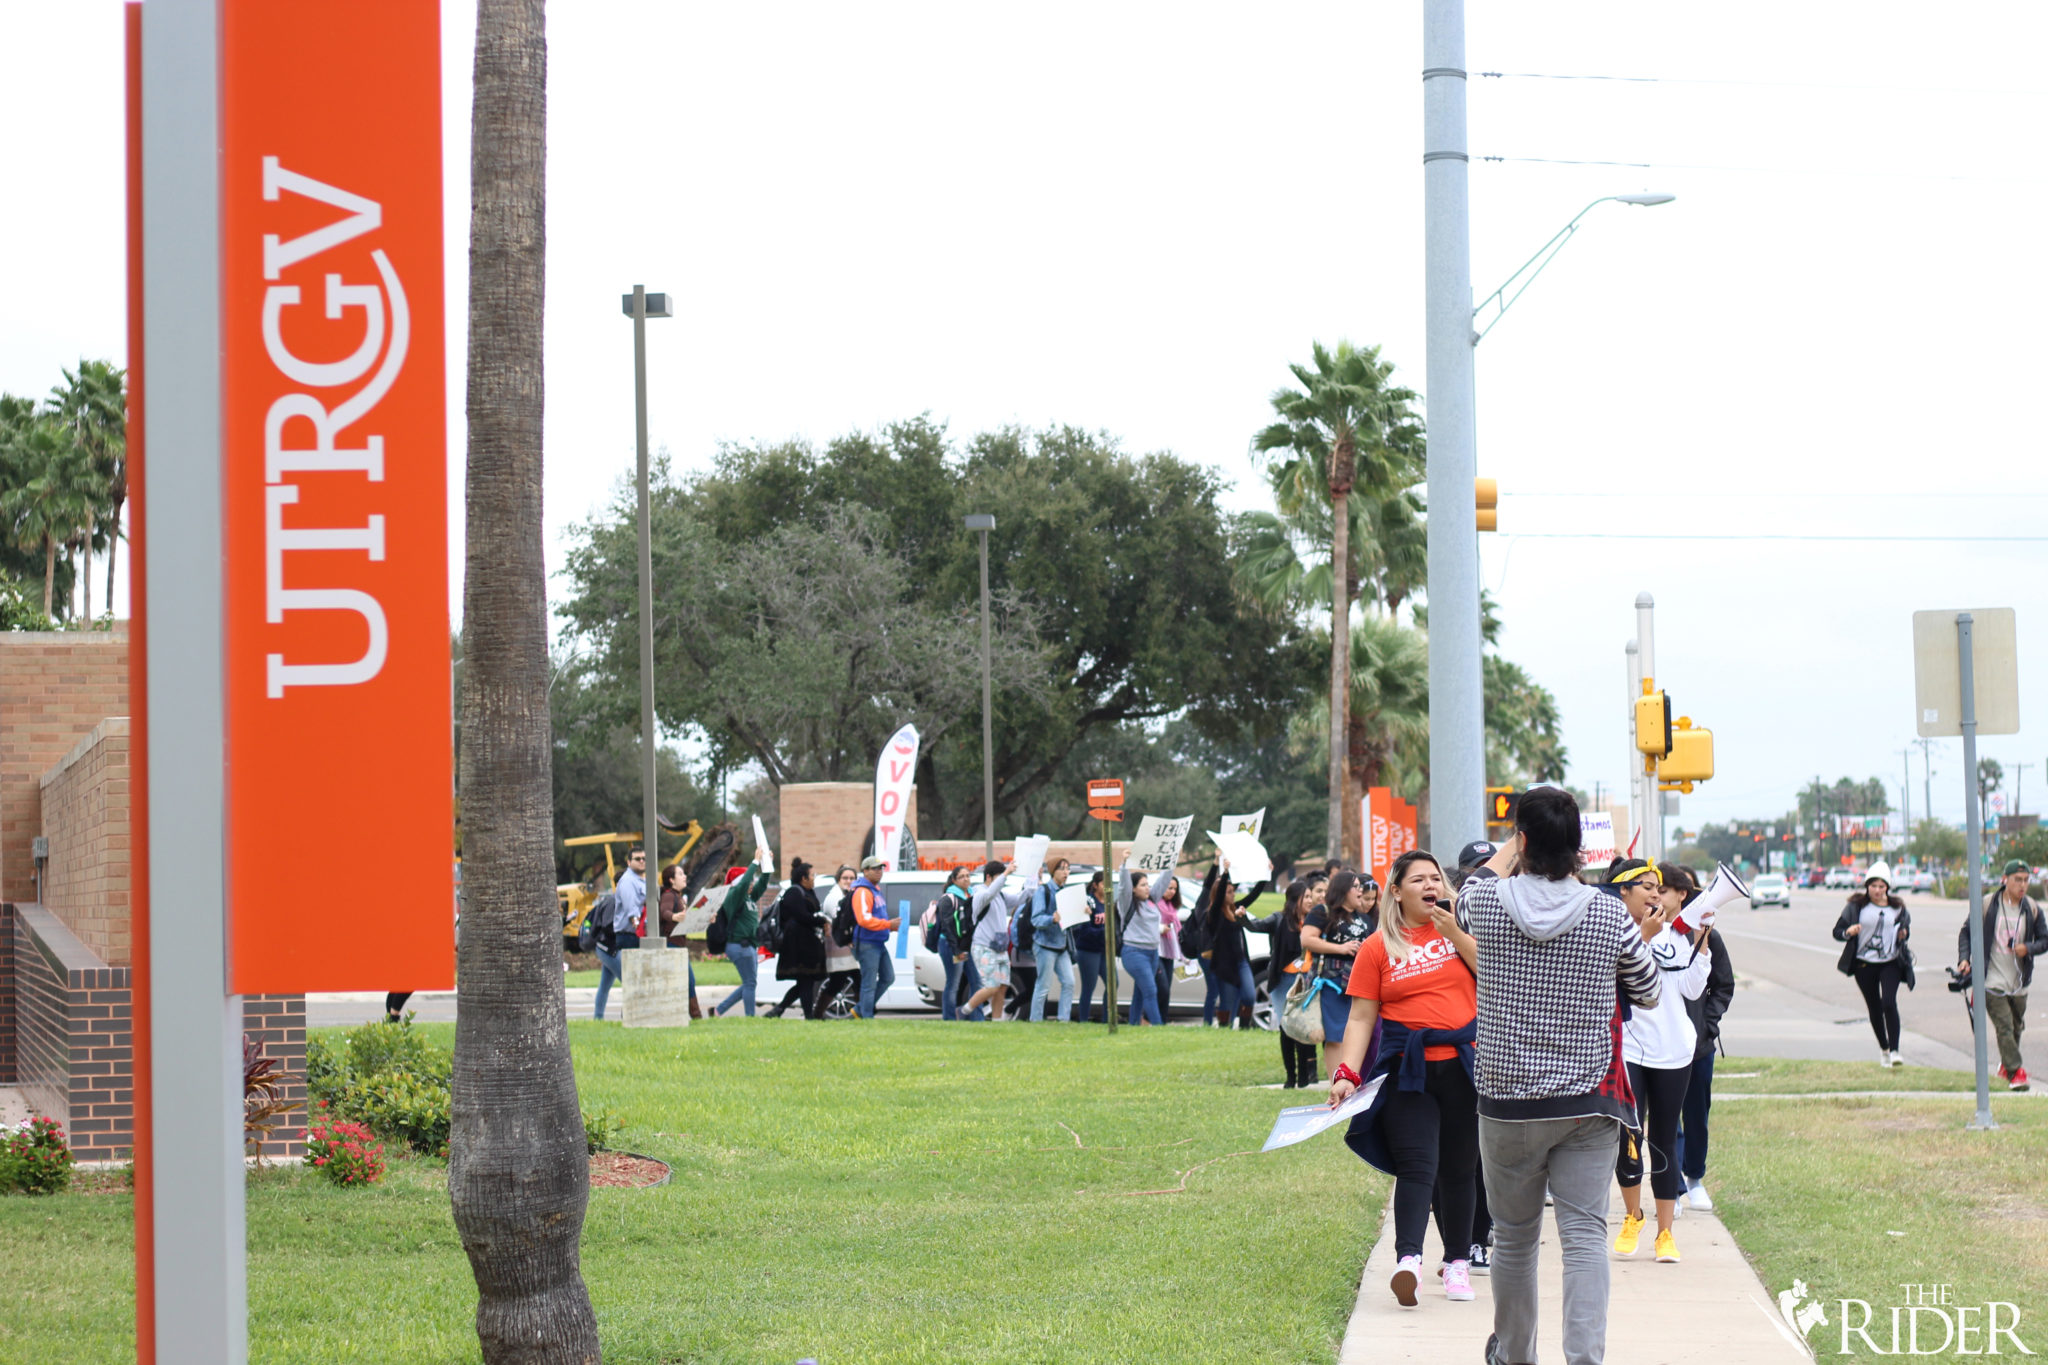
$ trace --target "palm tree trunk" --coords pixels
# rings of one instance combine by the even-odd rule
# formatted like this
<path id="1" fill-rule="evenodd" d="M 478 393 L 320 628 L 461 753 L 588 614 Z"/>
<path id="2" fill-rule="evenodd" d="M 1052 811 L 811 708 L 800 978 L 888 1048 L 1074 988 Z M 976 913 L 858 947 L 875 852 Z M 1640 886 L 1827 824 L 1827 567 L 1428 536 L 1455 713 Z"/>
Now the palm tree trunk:
<path id="1" fill-rule="evenodd" d="M 43 615 L 47 618 L 53 617 L 54 575 L 56 559 L 56 546 L 54 536 L 46 532 L 44 537 L 46 553 L 46 566 L 43 599 Z"/>
<path id="2" fill-rule="evenodd" d="M 83 571 L 80 576 L 83 596 L 82 618 L 86 629 L 91 629 L 92 623 L 90 588 L 91 572 L 91 543 L 95 530 L 95 518 L 93 509 L 88 505 L 87 520 L 82 545 Z"/>
<path id="3" fill-rule="evenodd" d="M 122 507 L 125 499 L 117 495 L 112 505 L 111 513 L 109 553 L 107 559 L 105 600 L 108 611 L 111 612 L 115 583 L 115 562 L 120 535 Z"/>
<path id="4" fill-rule="evenodd" d="M 1344 856 L 1344 814 L 1347 803 L 1346 780 L 1349 721 L 1349 583 L 1348 510 L 1349 482 L 1339 491 L 1333 455 L 1332 493 L 1333 513 L 1332 562 L 1333 573 L 1332 644 L 1330 699 L 1328 845 L 1325 858 Z"/>
<path id="5" fill-rule="evenodd" d="M 483 1360 L 493 1365 L 600 1361 L 600 1338 L 578 1259 L 588 1191 L 586 1148 L 566 1030 L 553 866 L 548 642 L 542 511 L 545 38 L 542 0 L 479 0 L 474 78 L 461 775 L 464 827 L 464 922 L 460 945 L 449 1190 L 455 1219 L 480 1294 L 476 1322 Z"/>

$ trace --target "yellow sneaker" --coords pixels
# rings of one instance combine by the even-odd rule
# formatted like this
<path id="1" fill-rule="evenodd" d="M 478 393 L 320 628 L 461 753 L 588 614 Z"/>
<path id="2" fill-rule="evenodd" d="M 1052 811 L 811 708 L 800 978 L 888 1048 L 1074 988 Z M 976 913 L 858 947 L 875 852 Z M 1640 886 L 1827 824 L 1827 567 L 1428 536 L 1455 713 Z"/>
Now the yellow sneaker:
<path id="1" fill-rule="evenodd" d="M 1638 1213 L 1626 1215 L 1622 1228 L 1614 1243 L 1614 1251 L 1618 1256 L 1633 1256 L 1638 1248 L 1640 1235 L 1646 1221 L 1644 1215 Z"/>
<path id="2" fill-rule="evenodd" d="M 1681 1259 L 1673 1234 L 1669 1231 L 1660 1231 L 1655 1238 L 1655 1260 L 1659 1263 L 1678 1263 Z"/>

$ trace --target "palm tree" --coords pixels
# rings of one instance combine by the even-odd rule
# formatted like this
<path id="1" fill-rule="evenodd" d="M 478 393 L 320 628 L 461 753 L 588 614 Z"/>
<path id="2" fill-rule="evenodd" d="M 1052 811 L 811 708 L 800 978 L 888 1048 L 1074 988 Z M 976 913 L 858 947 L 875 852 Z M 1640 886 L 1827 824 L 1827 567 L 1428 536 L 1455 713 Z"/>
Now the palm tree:
<path id="1" fill-rule="evenodd" d="M 114 592 L 116 549 L 120 536 L 120 519 L 126 496 L 125 436 L 126 432 L 125 372 L 106 361 L 81 360 L 76 372 L 63 370 L 64 384 L 52 388 L 50 407 L 84 453 L 95 492 L 81 540 L 87 560 L 83 615 L 89 626 L 92 618 L 89 574 L 91 553 L 96 541 L 104 541 L 108 551 L 105 604 L 110 611 Z"/>
<path id="2" fill-rule="evenodd" d="M 1349 714 L 1350 610 L 1358 588 L 1351 545 L 1353 488 L 1363 483 L 1369 504 L 1392 524 L 1400 518 L 1401 497 L 1419 481 L 1422 427 L 1413 409 L 1417 394 L 1391 383 L 1392 365 L 1379 359 L 1379 349 L 1340 342 L 1333 351 L 1316 342 L 1312 349 L 1313 364 L 1289 366 L 1301 387 L 1278 389 L 1270 399 L 1278 420 L 1258 432 L 1251 443 L 1255 454 L 1276 456 L 1269 473 L 1283 520 L 1308 521 L 1310 507 L 1326 489 L 1330 570 L 1328 590 L 1331 607 L 1331 672 L 1329 696 L 1343 700 L 1330 708 L 1327 745 L 1329 766 L 1328 852 L 1334 856 L 1344 845 Z"/>
<path id="3" fill-rule="evenodd" d="M 1425 787 L 1428 726 L 1427 637 L 1422 631 L 1386 615 L 1367 614 L 1351 633 L 1350 690 L 1345 748 L 1342 757 L 1352 791 L 1383 785 L 1419 795 Z M 1327 709 L 1303 714 L 1290 736 L 1297 752 L 1314 753 L 1328 743 Z M 1344 839 L 1351 840 L 1361 835 L 1360 815 L 1355 802 L 1345 812 Z"/>
<path id="4" fill-rule="evenodd" d="M 533 1365 L 600 1360 L 598 1329 L 579 1263 L 580 1238 L 588 1197 L 586 1148 L 566 1030 L 552 844 L 550 669 L 542 513 L 546 50 L 543 0 L 479 0 L 474 72 L 467 404 L 468 430 L 460 776 L 464 829 L 464 932 L 460 939 L 449 1188 L 454 1217 L 479 1291 L 476 1325 L 485 1362 Z"/>
<path id="5" fill-rule="evenodd" d="M 58 548 L 68 545 L 92 517 L 95 486 L 87 460 L 58 420 L 24 400 L 8 398 L 3 401 L 7 473 L 0 503 L 11 538 L 22 549 L 40 548 L 44 556 L 43 616 L 53 616 Z"/>

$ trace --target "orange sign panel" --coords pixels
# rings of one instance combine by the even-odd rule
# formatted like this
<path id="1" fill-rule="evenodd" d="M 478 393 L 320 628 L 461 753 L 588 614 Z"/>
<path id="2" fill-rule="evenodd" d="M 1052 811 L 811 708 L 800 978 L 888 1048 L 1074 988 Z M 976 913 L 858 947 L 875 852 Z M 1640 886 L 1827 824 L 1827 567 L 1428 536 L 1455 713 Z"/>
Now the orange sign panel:
<path id="1" fill-rule="evenodd" d="M 439 7 L 430 0 L 225 0 L 222 6 L 222 98 L 225 597 L 230 983 L 237 993 L 449 987 L 453 980 L 453 876 Z"/>

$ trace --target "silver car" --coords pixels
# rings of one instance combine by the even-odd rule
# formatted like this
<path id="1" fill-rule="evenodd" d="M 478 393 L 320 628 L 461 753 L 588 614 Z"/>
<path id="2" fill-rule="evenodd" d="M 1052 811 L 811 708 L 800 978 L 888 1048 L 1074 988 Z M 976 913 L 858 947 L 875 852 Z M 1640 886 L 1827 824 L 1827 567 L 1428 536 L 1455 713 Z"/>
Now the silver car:
<path id="1" fill-rule="evenodd" d="M 1765 905 L 1777 905 L 1789 908 L 1791 904 L 1790 890 L 1786 877 L 1778 874 L 1766 874 L 1754 877 L 1750 883 L 1750 900 L 1753 907 L 1761 907 Z"/>

